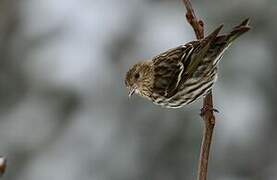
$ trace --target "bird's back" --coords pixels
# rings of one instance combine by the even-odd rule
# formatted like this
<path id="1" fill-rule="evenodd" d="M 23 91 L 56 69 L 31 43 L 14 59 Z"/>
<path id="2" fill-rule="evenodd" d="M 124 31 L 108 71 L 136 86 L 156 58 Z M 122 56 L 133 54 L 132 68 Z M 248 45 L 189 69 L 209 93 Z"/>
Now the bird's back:
<path id="1" fill-rule="evenodd" d="M 221 26 L 203 40 L 193 41 L 169 50 L 153 58 L 154 72 L 153 91 L 151 97 L 150 97 L 154 103 L 167 107 L 176 108 L 193 102 L 200 97 L 208 92 L 212 87 L 217 77 L 217 65 L 224 52 L 233 41 L 236 38 L 245 32 L 249 30 L 248 23 L 248 19 L 237 26 L 229 33 L 226 35 L 217 36 L 222 27 Z"/>

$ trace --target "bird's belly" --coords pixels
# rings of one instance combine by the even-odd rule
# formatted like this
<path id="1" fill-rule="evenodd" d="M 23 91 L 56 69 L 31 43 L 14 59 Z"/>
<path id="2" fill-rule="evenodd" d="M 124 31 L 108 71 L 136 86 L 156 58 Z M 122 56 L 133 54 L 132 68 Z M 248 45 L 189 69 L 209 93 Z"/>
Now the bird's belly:
<path id="1" fill-rule="evenodd" d="M 197 79 L 191 79 L 185 83 L 184 84 L 179 90 L 176 94 L 169 98 L 159 95 L 154 93 L 152 96 L 152 100 L 155 104 L 168 108 L 179 108 L 183 106 L 191 103 L 203 96 L 207 94 L 209 90 L 211 90 L 215 81 L 216 81 L 216 75 L 214 78 L 210 79 L 203 80 Z"/>

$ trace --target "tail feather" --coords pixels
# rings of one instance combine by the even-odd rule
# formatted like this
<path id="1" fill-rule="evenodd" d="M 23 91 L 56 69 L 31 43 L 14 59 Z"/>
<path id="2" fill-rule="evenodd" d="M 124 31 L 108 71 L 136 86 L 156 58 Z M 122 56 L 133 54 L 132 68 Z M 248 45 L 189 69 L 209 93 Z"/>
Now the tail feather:
<path id="1" fill-rule="evenodd" d="M 233 28 L 232 31 L 224 35 L 215 36 L 217 37 L 215 39 L 211 41 L 207 55 L 207 56 L 209 60 L 212 59 L 214 63 L 212 64 L 217 64 L 217 63 L 220 59 L 223 53 L 234 40 L 249 30 L 250 30 L 249 23 L 249 18 L 248 18 L 244 20 L 238 25 Z M 212 32 L 212 34 L 207 37 L 207 38 L 213 34 Z"/>
<path id="2" fill-rule="evenodd" d="M 243 20 L 239 25 L 234 27 L 232 31 L 228 34 L 226 36 L 227 40 L 226 38 L 228 44 L 232 42 L 237 38 L 246 32 L 250 30 L 249 23 L 250 21 L 248 17 L 247 19 Z"/>
<path id="3" fill-rule="evenodd" d="M 189 74 L 194 75 L 192 74 L 196 71 L 199 66 L 199 64 L 204 61 L 209 62 L 211 62 L 210 65 L 215 66 L 222 56 L 223 52 L 227 49 L 231 42 L 232 42 L 238 37 L 249 30 L 250 28 L 248 24 L 249 24 L 249 18 L 241 22 L 238 26 L 234 27 L 232 31 L 229 33 L 225 35 L 218 35 L 220 31 L 223 27 L 223 25 L 220 26 L 213 31 L 213 32 L 203 39 L 199 41 L 199 43 L 195 50 L 194 49 L 193 54 L 191 57 L 191 62 L 189 66 L 187 67 L 186 71 L 189 72 L 194 72 Z"/>
<path id="4" fill-rule="evenodd" d="M 222 45 L 226 44 L 227 45 L 231 43 L 240 36 L 246 32 L 250 30 L 249 22 L 250 22 L 249 18 L 248 18 L 244 20 L 239 24 L 240 25 L 235 26 L 231 32 L 227 34 L 218 36 L 217 37 L 215 41 L 215 44 L 218 45 Z"/>
<path id="5" fill-rule="evenodd" d="M 251 18 L 247 18 L 241 22 L 242 23 L 237 26 L 233 28 L 238 28 L 244 26 L 245 26 L 249 27 L 250 19 Z"/>

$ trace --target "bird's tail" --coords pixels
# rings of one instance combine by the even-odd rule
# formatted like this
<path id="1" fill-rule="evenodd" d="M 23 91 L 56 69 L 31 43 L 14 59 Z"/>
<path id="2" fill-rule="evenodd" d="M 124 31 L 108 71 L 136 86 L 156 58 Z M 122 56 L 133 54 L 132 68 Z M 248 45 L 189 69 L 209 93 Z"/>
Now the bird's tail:
<path id="1" fill-rule="evenodd" d="M 233 28 L 232 31 L 224 35 L 220 35 L 213 39 L 210 43 L 211 44 L 209 50 L 208 56 L 211 57 L 217 57 L 222 55 L 222 54 L 228 47 L 233 41 L 246 32 L 250 30 L 249 23 L 249 18 L 248 18 L 244 20 L 238 25 Z M 211 33 L 211 35 L 207 36 L 205 39 L 209 38 L 214 33 Z M 217 63 L 218 58 L 215 58 L 215 59 Z M 222 26 L 223 25 L 219 26 L 222 27 Z M 214 31 L 217 32 L 217 30 Z"/>
<path id="2" fill-rule="evenodd" d="M 231 43 L 240 36 L 246 32 L 250 30 L 249 22 L 250 22 L 249 18 L 248 18 L 244 20 L 238 25 L 233 28 L 232 31 L 225 35 L 221 35 L 216 38 L 215 43 L 217 44 L 226 43 L 227 45 Z"/>
<path id="3" fill-rule="evenodd" d="M 227 35 L 227 40 L 230 44 L 232 42 L 237 38 L 246 32 L 250 30 L 249 23 L 249 18 L 246 19 L 239 24 L 238 26 L 234 27 L 232 31 Z"/>
<path id="4" fill-rule="evenodd" d="M 191 57 L 191 63 L 187 69 L 186 70 L 186 71 L 191 72 L 195 72 L 200 64 L 204 62 L 209 62 L 204 64 L 207 64 L 216 65 L 222 56 L 223 53 L 234 40 L 241 35 L 246 32 L 250 29 L 249 25 L 249 18 L 248 18 L 243 21 L 237 26 L 233 28 L 233 29 L 230 33 L 223 35 L 218 35 L 220 31 L 223 27 L 223 25 L 221 25 L 217 28 L 210 34 L 208 36 L 201 40 L 199 44 L 194 51 L 193 55 Z"/>

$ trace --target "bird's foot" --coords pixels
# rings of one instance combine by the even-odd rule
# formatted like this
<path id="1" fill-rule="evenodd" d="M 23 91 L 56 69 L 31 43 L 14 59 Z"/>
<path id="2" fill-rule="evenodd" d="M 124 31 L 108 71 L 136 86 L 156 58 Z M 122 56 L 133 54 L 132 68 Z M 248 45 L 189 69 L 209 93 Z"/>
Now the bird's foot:
<path id="1" fill-rule="evenodd" d="M 212 111 L 216 113 L 219 113 L 219 111 L 211 106 L 207 106 L 209 105 L 205 106 L 202 108 L 201 108 L 200 112 L 200 116 L 203 117 L 207 111 Z"/>

